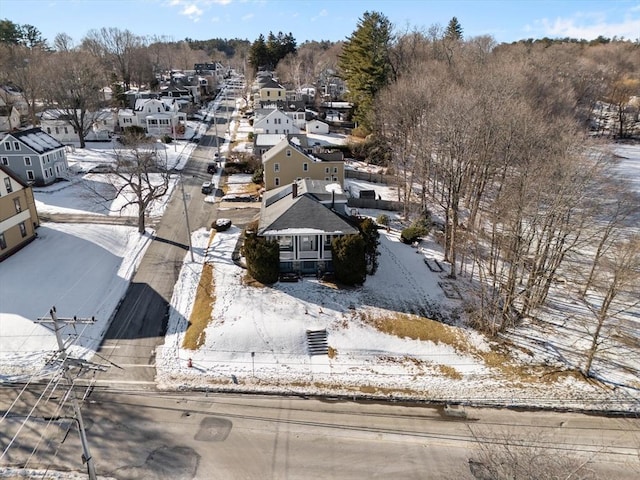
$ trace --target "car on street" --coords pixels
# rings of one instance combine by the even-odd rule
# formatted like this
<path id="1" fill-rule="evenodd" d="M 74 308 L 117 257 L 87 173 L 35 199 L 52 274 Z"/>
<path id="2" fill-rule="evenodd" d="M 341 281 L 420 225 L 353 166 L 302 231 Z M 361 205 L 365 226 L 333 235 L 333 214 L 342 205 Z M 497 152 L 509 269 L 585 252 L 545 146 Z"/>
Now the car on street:
<path id="1" fill-rule="evenodd" d="M 225 218 L 219 218 L 213 222 L 212 227 L 217 231 L 223 231 L 227 230 L 231 227 L 232 223 L 231 219 Z"/>
<path id="2" fill-rule="evenodd" d="M 205 182 L 202 184 L 201 191 L 202 193 L 207 195 L 212 193 L 214 189 L 212 182 Z"/>
<path id="3" fill-rule="evenodd" d="M 207 173 L 212 174 L 216 173 L 217 172 L 217 168 L 216 163 L 209 163 L 207 166 Z"/>

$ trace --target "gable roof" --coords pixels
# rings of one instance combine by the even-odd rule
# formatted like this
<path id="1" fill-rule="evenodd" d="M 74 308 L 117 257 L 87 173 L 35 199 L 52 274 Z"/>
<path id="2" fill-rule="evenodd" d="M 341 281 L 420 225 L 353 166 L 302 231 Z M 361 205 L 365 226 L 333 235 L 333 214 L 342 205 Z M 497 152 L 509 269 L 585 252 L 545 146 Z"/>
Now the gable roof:
<path id="1" fill-rule="evenodd" d="M 13 132 L 8 135 L 23 143 L 34 151 L 40 154 L 63 148 L 65 147 L 53 137 L 43 131 L 39 128 L 33 128 L 21 131 Z"/>
<path id="2" fill-rule="evenodd" d="M 0 170 L 19 184 L 25 188 L 29 188 L 29 185 L 22 180 L 22 179 L 15 175 L 12 171 L 5 167 L 1 165 L 0 166 Z"/>
<path id="3" fill-rule="evenodd" d="M 294 185 L 288 185 L 266 192 L 263 201 L 259 222 L 258 235 L 285 235 L 311 233 L 358 234 L 358 229 L 354 227 L 344 218 L 330 208 L 330 204 L 326 205 L 320 202 L 323 196 L 317 193 L 311 193 L 312 188 L 305 184 L 307 180 L 302 180 Z M 315 189 L 319 189 L 322 183 L 327 187 L 331 185 L 331 182 L 316 181 Z M 331 193 L 327 190 L 326 195 L 331 197 Z M 297 189 L 297 196 L 293 195 Z"/>

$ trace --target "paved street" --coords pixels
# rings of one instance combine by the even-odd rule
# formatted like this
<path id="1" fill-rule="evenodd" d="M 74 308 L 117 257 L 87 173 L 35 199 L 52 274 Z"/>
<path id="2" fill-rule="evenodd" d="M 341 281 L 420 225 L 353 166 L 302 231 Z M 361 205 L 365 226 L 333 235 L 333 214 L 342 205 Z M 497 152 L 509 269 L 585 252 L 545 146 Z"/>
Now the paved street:
<path id="1" fill-rule="evenodd" d="M 448 417 L 440 407 L 263 396 L 192 393 L 155 393 L 136 391 L 111 392 L 97 388 L 83 408 L 91 450 L 98 475 L 122 479 L 192 480 L 232 479 L 441 479 L 472 480 L 468 460 L 473 454 L 474 434 L 492 442 L 512 441 L 521 435 L 547 455 L 557 458 L 568 453 L 578 455 L 603 478 L 634 479 L 639 471 L 637 434 L 640 427 L 639 419 L 610 418 L 566 413 L 518 412 L 505 409 L 467 409 L 467 419 Z M 50 420 L 46 405 L 53 411 L 64 392 L 59 392 L 27 422 L 18 443 L 0 465 L 23 464 L 45 428 L 47 441 L 39 444 L 38 455 L 29 462 L 30 468 L 41 468 L 82 470 L 80 445 L 74 422 L 64 413 Z M 22 423 L 39 391 L 30 389 L 5 421 L 0 438 L 3 446 Z M 5 405 L 19 393 L 0 389 L 0 405 Z"/>

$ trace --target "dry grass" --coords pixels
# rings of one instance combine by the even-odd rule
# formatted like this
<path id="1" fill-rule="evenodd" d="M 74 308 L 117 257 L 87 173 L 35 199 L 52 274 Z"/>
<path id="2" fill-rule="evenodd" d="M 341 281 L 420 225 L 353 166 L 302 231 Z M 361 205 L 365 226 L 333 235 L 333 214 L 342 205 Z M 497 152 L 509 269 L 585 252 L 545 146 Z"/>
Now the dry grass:
<path id="1" fill-rule="evenodd" d="M 460 353 L 470 353 L 470 347 L 462 335 L 457 328 L 448 326 L 436 321 L 415 315 L 395 312 L 391 317 L 373 317 L 360 312 L 361 319 L 366 323 L 373 326 L 381 332 L 400 337 L 445 344 L 450 346 Z"/>
<path id="2" fill-rule="evenodd" d="M 215 302 L 215 288 L 213 264 L 205 263 L 202 271 L 188 325 L 183 342 L 182 347 L 191 350 L 196 350 L 202 346 L 205 342 L 205 330 L 211 320 L 212 309 Z M 215 234 L 213 230 L 208 244 L 210 244 Z"/>
<path id="3" fill-rule="evenodd" d="M 452 366 L 439 364 L 434 367 L 439 371 L 441 375 L 457 380 L 461 380 L 463 377 L 461 373 L 456 369 Z"/>
<path id="4" fill-rule="evenodd" d="M 328 348 L 328 357 L 331 359 L 333 359 L 337 357 L 337 350 L 334 348 L 330 346 Z"/>

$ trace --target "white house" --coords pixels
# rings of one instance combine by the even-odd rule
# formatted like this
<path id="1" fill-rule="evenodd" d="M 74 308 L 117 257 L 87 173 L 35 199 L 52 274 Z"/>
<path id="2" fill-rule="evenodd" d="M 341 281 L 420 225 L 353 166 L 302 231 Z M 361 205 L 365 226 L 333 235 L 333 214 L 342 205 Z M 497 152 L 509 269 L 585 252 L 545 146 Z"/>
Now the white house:
<path id="1" fill-rule="evenodd" d="M 300 129 L 294 123 L 293 119 L 283 112 L 277 109 L 264 109 L 260 114 L 256 111 L 256 117 L 253 124 L 254 133 L 275 134 L 295 134 L 300 133 Z"/>
<path id="2" fill-rule="evenodd" d="M 312 133 L 321 134 L 329 134 L 329 125 L 321 121 L 315 119 L 306 123 L 306 132 L 310 134 Z"/>
<path id="3" fill-rule="evenodd" d="M 13 106 L 1 105 L 3 99 L 0 99 L 0 132 L 7 132 L 11 131 L 20 127 L 20 114 L 17 109 Z"/>
<path id="4" fill-rule="evenodd" d="M 40 115 L 40 128 L 60 142 L 66 144 L 73 142 L 77 142 L 79 139 L 77 130 L 72 125 L 68 114 L 65 110 L 53 109 L 43 111 Z M 94 112 L 87 112 L 85 118 L 85 124 L 91 127 L 85 136 L 85 140 L 90 141 L 108 141 L 111 137 L 115 130 L 116 121 L 114 112 L 109 109 L 104 109 Z"/>
<path id="5" fill-rule="evenodd" d="M 150 135 L 156 136 L 169 135 L 176 138 L 182 137 L 186 129 L 186 113 L 180 111 L 180 105 L 177 99 L 173 98 L 140 98 L 135 100 L 135 105 L 134 109 L 123 109 L 118 112 L 118 123 L 121 128 L 136 126 L 142 127 Z"/>

